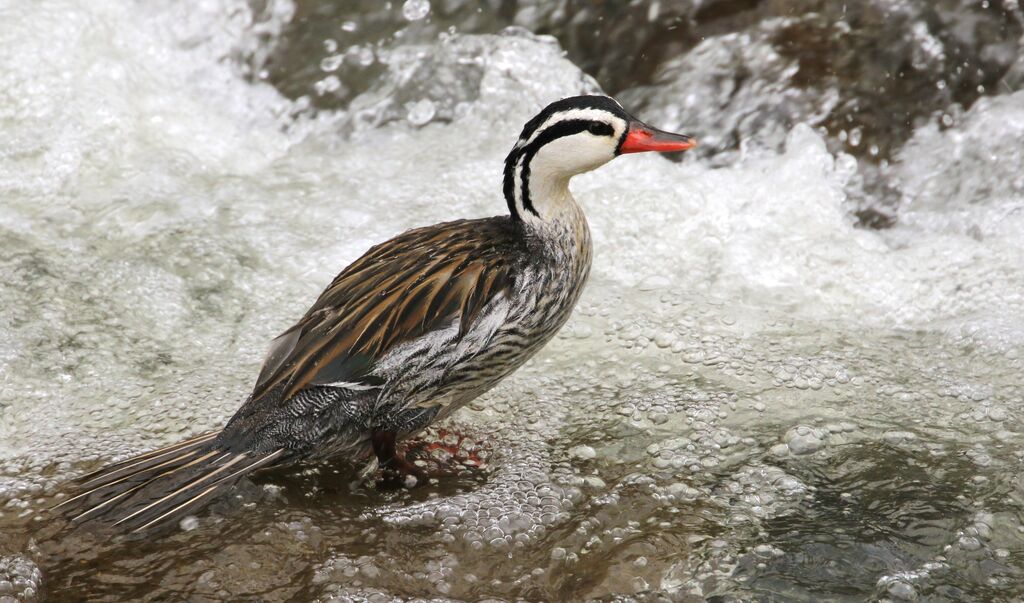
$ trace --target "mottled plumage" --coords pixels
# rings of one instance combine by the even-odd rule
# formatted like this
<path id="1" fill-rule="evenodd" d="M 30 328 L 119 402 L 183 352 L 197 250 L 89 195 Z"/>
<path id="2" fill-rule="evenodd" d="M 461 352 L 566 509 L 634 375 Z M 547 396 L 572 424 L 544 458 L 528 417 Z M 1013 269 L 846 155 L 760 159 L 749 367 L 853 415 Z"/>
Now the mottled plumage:
<path id="1" fill-rule="evenodd" d="M 448 223 L 409 231 L 368 252 L 338 276 L 298 324 L 275 340 L 252 396 L 221 433 L 220 442 L 229 449 L 269 452 L 286 440 L 307 458 L 332 456 L 336 449 L 367 447 L 374 428 L 405 436 L 473 399 L 523 363 L 565 323 L 588 275 L 591 255 L 590 236 L 583 221 L 580 231 L 542 238 L 524 230 L 523 224 L 505 216 Z"/>
<path id="2" fill-rule="evenodd" d="M 76 521 L 98 518 L 139 530 L 180 517 L 233 484 L 244 474 L 263 467 L 340 456 L 356 459 L 372 450 L 383 466 L 406 472 L 420 473 L 395 452 L 395 443 L 446 416 L 495 385 L 538 351 L 566 322 L 583 289 L 592 262 L 591 238 L 585 217 L 568 190 L 569 177 L 605 163 L 619 154 L 644 150 L 684 150 L 693 144 L 687 137 L 656 131 L 631 118 L 611 98 L 586 96 L 556 101 L 528 123 L 506 161 L 504 190 L 510 216 L 449 222 L 409 231 L 374 247 L 342 271 L 296 324 L 274 340 L 250 397 L 222 430 L 113 465 L 79 480 L 77 493 L 59 507 Z"/>

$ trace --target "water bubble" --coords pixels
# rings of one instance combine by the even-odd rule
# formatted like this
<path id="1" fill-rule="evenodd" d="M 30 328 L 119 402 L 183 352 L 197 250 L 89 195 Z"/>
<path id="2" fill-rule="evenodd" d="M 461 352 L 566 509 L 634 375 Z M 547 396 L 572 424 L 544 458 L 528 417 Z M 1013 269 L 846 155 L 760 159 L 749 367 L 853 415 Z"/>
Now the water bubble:
<path id="1" fill-rule="evenodd" d="M 424 19 L 429 13 L 431 6 L 429 0 L 406 0 L 402 7 L 402 13 L 404 18 L 409 21 L 416 21 Z"/>
<path id="2" fill-rule="evenodd" d="M 13 556 L 0 556 L 0 600 L 7 599 L 11 601 L 34 601 L 39 590 L 42 579 L 42 575 L 36 564 L 24 556 L 15 555 Z"/>
<path id="3" fill-rule="evenodd" d="M 823 439 L 828 436 L 826 430 L 818 429 L 803 425 L 791 429 L 783 438 L 787 445 L 789 452 L 795 455 L 799 455 L 810 454 L 817 451 L 823 447 L 824 443 Z"/>
<path id="4" fill-rule="evenodd" d="M 371 46 L 360 46 L 353 46 L 346 50 L 346 55 L 352 58 L 353 63 L 363 67 L 367 67 L 373 64 L 376 60 L 376 54 Z"/>
<path id="5" fill-rule="evenodd" d="M 338 91 L 342 86 L 339 78 L 334 75 L 330 75 L 315 83 L 314 88 L 316 93 L 321 96 L 330 93 Z"/>
<path id="6" fill-rule="evenodd" d="M 888 444 L 893 445 L 898 445 L 915 440 L 917 435 L 911 432 L 893 430 L 885 432 L 882 435 L 883 440 Z"/>
<path id="7" fill-rule="evenodd" d="M 409 123 L 415 126 L 422 126 L 430 122 L 434 117 L 436 113 L 436 107 L 433 101 L 429 99 L 423 99 L 407 105 L 407 119 Z"/>
<path id="8" fill-rule="evenodd" d="M 893 581 L 888 587 L 887 591 L 894 599 L 899 600 L 911 601 L 917 599 L 917 593 L 913 586 L 903 581 Z"/>
<path id="9" fill-rule="evenodd" d="M 848 142 L 851 146 L 856 147 L 860 145 L 862 138 L 862 129 L 859 127 L 850 130 L 848 134 Z"/>
<path id="10" fill-rule="evenodd" d="M 589 460 L 594 459 L 597 455 L 596 451 L 591 446 L 581 445 L 568 450 L 570 455 L 583 460 Z"/>
<path id="11" fill-rule="evenodd" d="M 320 69 L 325 72 L 332 72 L 337 70 L 342 64 L 345 56 L 341 54 L 334 54 L 324 58 L 320 62 Z"/>

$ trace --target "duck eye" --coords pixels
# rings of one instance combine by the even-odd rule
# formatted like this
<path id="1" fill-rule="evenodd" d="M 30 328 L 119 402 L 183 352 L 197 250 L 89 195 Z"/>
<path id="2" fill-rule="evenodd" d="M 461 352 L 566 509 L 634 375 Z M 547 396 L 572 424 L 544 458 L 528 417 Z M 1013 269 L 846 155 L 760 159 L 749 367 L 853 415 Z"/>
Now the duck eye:
<path id="1" fill-rule="evenodd" d="M 601 135 L 606 135 L 610 134 L 609 130 L 610 130 L 609 126 L 606 124 L 598 122 L 594 122 L 588 125 L 587 130 L 591 134 L 600 136 Z"/>

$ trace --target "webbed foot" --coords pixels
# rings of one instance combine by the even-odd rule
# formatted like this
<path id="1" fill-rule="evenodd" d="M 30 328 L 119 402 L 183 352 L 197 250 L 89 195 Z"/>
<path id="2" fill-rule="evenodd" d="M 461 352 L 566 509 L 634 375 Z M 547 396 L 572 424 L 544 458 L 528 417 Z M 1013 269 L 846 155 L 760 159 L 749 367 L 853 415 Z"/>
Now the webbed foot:
<path id="1" fill-rule="evenodd" d="M 487 464 L 488 452 L 480 442 L 467 436 L 445 430 L 438 430 L 436 438 L 412 440 L 405 448 L 404 455 L 398 451 L 395 433 L 389 432 L 375 432 L 372 437 L 373 450 L 383 474 L 385 484 L 413 487 L 427 484 L 431 478 L 451 477 L 486 468 Z"/>
<path id="2" fill-rule="evenodd" d="M 406 457 L 412 460 L 416 466 L 426 468 L 430 477 L 438 477 L 456 475 L 468 471 L 473 471 L 486 468 L 489 455 L 482 443 L 465 435 L 440 429 L 435 438 L 414 440 L 407 446 Z"/>

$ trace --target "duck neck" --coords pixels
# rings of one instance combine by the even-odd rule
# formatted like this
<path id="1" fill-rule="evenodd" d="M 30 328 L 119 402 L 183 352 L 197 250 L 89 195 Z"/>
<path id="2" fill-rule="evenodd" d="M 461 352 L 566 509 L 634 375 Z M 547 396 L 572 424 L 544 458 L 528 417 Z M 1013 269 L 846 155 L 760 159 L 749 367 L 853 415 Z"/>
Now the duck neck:
<path id="1" fill-rule="evenodd" d="M 514 150 L 506 161 L 504 180 L 504 194 L 512 217 L 532 229 L 542 231 L 552 229 L 561 230 L 576 223 L 586 226 L 586 220 L 582 210 L 569 190 L 569 183 L 571 176 L 549 162 L 532 161 L 533 157 L 530 153 L 518 153 Z"/>
<path id="2" fill-rule="evenodd" d="M 587 277 L 591 265 L 592 249 L 591 235 L 584 212 L 571 193 L 568 186 L 569 178 L 556 176 L 541 170 L 528 175 L 525 186 L 509 202 L 514 218 L 522 224 L 529 237 L 542 244 L 541 256 L 549 259 L 561 275 L 574 285 L 571 290 L 581 288 Z"/>

